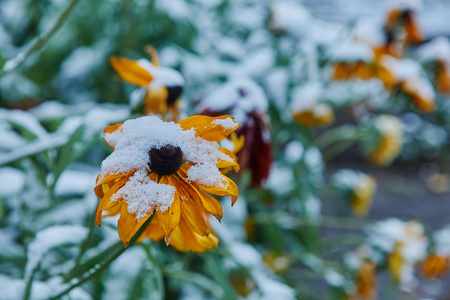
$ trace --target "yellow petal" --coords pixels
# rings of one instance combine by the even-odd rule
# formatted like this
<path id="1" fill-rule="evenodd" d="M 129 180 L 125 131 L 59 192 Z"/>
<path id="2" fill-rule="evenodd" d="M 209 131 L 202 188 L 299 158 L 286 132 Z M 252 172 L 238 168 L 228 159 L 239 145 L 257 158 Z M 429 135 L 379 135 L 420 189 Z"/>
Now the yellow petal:
<path id="1" fill-rule="evenodd" d="M 123 80 L 127 82 L 138 86 L 147 88 L 149 84 L 153 79 L 153 76 L 140 66 L 137 61 L 128 59 L 127 58 L 111 57 L 110 62 L 112 66 Z"/>
<path id="2" fill-rule="evenodd" d="M 124 123 L 115 123 L 117 124 L 110 125 L 105 128 L 103 132 L 103 134 L 110 133 L 111 133 L 119 129 L 123 124 Z"/>
<path id="3" fill-rule="evenodd" d="M 97 186 L 100 185 L 113 181 L 117 179 L 119 179 L 123 177 L 128 177 L 132 176 L 135 172 L 137 170 L 132 170 L 126 173 L 122 173 L 110 175 L 105 175 L 100 182 L 97 183 Z M 98 181 L 98 178 L 97 179 Z"/>
<path id="4" fill-rule="evenodd" d="M 238 188 L 234 182 L 229 178 L 226 176 L 222 175 L 223 181 L 225 188 L 212 186 L 206 186 L 201 184 L 195 183 L 203 190 L 211 194 L 222 196 L 231 196 L 232 200 L 232 205 L 234 205 L 237 200 L 238 196 Z"/>
<path id="5" fill-rule="evenodd" d="M 110 125 L 105 128 L 103 132 L 103 136 L 108 133 L 111 133 L 119 129 L 124 124 L 122 123 L 115 123 L 117 124 Z M 105 139 L 105 140 L 112 149 L 114 149 L 114 146 L 112 145 Z"/>
<path id="6" fill-rule="evenodd" d="M 221 169 L 223 168 L 234 167 L 235 171 L 238 171 L 240 168 L 239 164 L 237 162 L 237 158 L 235 154 L 229 150 L 224 148 L 221 148 L 220 146 L 219 151 L 220 151 L 229 156 L 233 161 L 230 161 L 220 160 L 218 164 L 217 163 L 217 167 Z"/>
<path id="7" fill-rule="evenodd" d="M 121 210 L 120 217 L 118 223 L 118 228 L 119 236 L 125 246 L 128 246 L 129 241 L 132 237 L 139 229 L 152 214 L 154 212 L 151 212 L 145 216 L 142 220 L 138 221 L 135 214 L 128 213 L 128 206 L 124 203 Z"/>
<path id="8" fill-rule="evenodd" d="M 144 238 L 148 238 L 154 241 L 158 241 L 162 239 L 165 235 L 163 230 L 159 224 L 158 222 L 158 218 L 154 217 L 151 222 L 143 233 L 139 238 L 137 242 L 141 242 Z M 157 211 L 156 214 L 158 213 Z"/>
<path id="9" fill-rule="evenodd" d="M 186 223 L 182 220 L 179 226 L 184 244 L 185 244 L 187 249 L 192 251 L 195 252 L 204 252 L 205 250 L 198 242 L 196 238 L 195 233 L 190 229 Z"/>
<path id="10" fill-rule="evenodd" d="M 175 186 L 180 196 L 181 210 L 181 217 L 185 220 L 187 225 L 195 232 L 202 236 L 208 235 L 211 231 L 209 224 L 205 221 L 204 210 L 202 203 L 196 191 L 193 187 L 183 180 L 175 176 L 169 176 L 169 184 Z"/>
<path id="11" fill-rule="evenodd" d="M 166 112 L 167 108 L 168 91 L 166 87 L 163 86 L 157 89 L 150 89 L 146 94 L 144 100 L 145 115 L 154 114 L 163 114 Z"/>
<path id="12" fill-rule="evenodd" d="M 197 235 L 196 238 L 197 243 L 202 247 L 206 249 L 213 249 L 218 245 L 219 241 L 219 240 L 212 232 L 209 236 L 205 237 L 204 237 Z M 202 252 L 204 252 L 203 250 Z"/>
<path id="13" fill-rule="evenodd" d="M 157 218 L 158 216 L 158 221 L 165 233 L 166 244 L 169 242 L 169 238 L 172 232 L 176 227 L 179 223 L 181 214 L 180 201 L 178 191 L 175 191 L 174 198 L 172 205 L 168 209 L 163 212 L 158 211 Z M 162 176 L 160 183 L 164 184 L 168 184 L 168 176 Z"/>
<path id="14" fill-rule="evenodd" d="M 225 196 L 231 196 L 232 200 L 232 206 L 237 201 L 238 195 L 238 188 L 234 182 L 226 176 L 222 175 L 222 182 L 225 187 L 206 186 L 197 182 L 193 185 L 197 186 L 206 192 L 214 195 Z M 182 178 L 187 178 L 187 173 L 189 169 L 194 164 L 183 164 L 178 171 L 178 175 Z"/>
<path id="15" fill-rule="evenodd" d="M 213 215 L 220 221 L 223 215 L 223 210 L 221 204 L 215 198 L 204 192 L 199 190 L 197 190 L 202 203 L 204 207 L 207 212 Z"/>
<path id="16" fill-rule="evenodd" d="M 116 193 L 118 189 L 125 185 L 129 178 L 125 177 L 121 179 L 110 188 L 107 193 L 105 193 L 100 202 L 97 208 L 96 213 L 96 224 L 101 227 L 101 218 L 103 210 L 106 210 L 111 207 L 118 202 L 116 201 L 111 201 L 111 196 L 115 193 Z"/>
<path id="17" fill-rule="evenodd" d="M 111 206 L 108 206 L 107 210 L 104 210 L 108 213 L 104 214 L 104 217 L 107 217 L 114 216 L 120 213 L 122 208 L 122 204 L 125 203 L 121 200 L 119 201 L 118 199 L 115 204 L 111 204 Z"/>
<path id="18" fill-rule="evenodd" d="M 218 142 L 226 138 L 228 135 L 239 127 L 239 123 L 235 123 L 236 125 L 231 128 L 225 128 L 218 124 L 212 123 L 216 120 L 222 120 L 230 118 L 234 121 L 233 117 L 229 115 L 226 115 L 218 117 L 210 117 L 199 115 L 183 119 L 177 123 L 185 130 L 193 129 L 196 131 L 196 135 L 210 141 L 214 141 Z"/>

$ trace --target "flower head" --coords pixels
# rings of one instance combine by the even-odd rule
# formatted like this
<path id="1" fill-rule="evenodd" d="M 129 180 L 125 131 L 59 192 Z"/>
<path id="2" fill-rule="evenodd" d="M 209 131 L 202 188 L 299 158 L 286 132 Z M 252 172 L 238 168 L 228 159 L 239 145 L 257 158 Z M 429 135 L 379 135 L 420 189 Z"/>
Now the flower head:
<path id="1" fill-rule="evenodd" d="M 434 90 L 431 84 L 422 74 L 423 70 L 419 63 L 410 59 L 398 59 L 386 55 L 381 59 L 381 63 L 391 75 L 392 79 L 384 82 L 386 86 L 391 87 L 398 86 L 404 93 L 410 97 L 414 105 L 420 110 L 424 112 L 430 112 L 434 111 L 436 107 Z"/>
<path id="2" fill-rule="evenodd" d="M 375 124 L 376 129 L 378 132 L 378 136 L 377 140 L 371 148 L 368 154 L 368 158 L 370 162 L 377 166 L 385 166 L 390 164 L 397 156 L 401 150 L 403 141 L 403 125 L 402 121 L 397 118 L 393 116 L 385 115 L 381 115 L 376 119 Z"/>
<path id="3" fill-rule="evenodd" d="M 343 191 L 347 196 L 350 202 L 350 206 L 353 212 L 358 216 L 365 216 L 371 206 L 376 189 L 376 182 L 374 178 L 363 173 L 345 169 L 346 170 L 341 170 L 334 174 L 331 179 L 334 185 Z"/>
<path id="4" fill-rule="evenodd" d="M 159 61 L 156 50 L 151 47 L 147 47 L 147 51 L 151 54 L 152 62 L 145 59 L 133 60 L 117 57 L 111 57 L 110 62 L 112 66 L 123 80 L 134 85 L 147 89 L 144 99 L 144 110 L 146 115 L 151 114 L 158 114 L 165 115 L 169 109 L 173 121 L 178 119 L 178 111 L 177 107 L 184 85 L 184 80 L 181 74 L 176 70 L 159 66 Z"/>
<path id="5" fill-rule="evenodd" d="M 423 35 L 416 18 L 416 13 L 418 9 L 417 5 L 411 5 L 411 3 L 402 3 L 405 1 L 399 1 L 399 3 L 395 6 L 388 12 L 387 19 L 385 25 L 385 29 L 388 34 L 392 36 L 399 37 L 403 37 L 405 43 L 414 44 L 418 44 L 423 42 Z"/>
<path id="6" fill-rule="evenodd" d="M 334 113 L 331 107 L 327 104 L 319 101 L 321 90 L 321 86 L 317 83 L 310 83 L 297 88 L 293 91 L 292 102 L 290 109 L 293 120 L 301 125 L 310 127 L 330 125 L 334 120 Z"/>
<path id="7" fill-rule="evenodd" d="M 125 245 L 152 214 L 156 215 L 143 235 L 155 240 L 164 237 L 167 244 L 171 243 L 176 248 L 183 251 L 190 250 L 199 252 L 207 248 L 213 248 L 217 243 L 217 238 L 212 234 L 207 216 L 211 214 L 220 220 L 222 216 L 222 208 L 219 202 L 209 194 L 232 197 L 232 205 L 237 200 L 238 190 L 234 182 L 220 172 L 219 168 L 236 166 L 237 162 L 227 154 L 226 149 L 220 148 L 218 142 L 225 138 L 239 126 L 230 115 L 215 118 L 202 116 L 195 116 L 182 120 L 178 123 L 164 122 L 155 116 L 147 116 L 108 126 L 104 132 L 104 139 L 115 151 L 103 161 L 101 172 L 97 179 L 96 194 L 101 200 L 96 211 L 96 224 L 101 225 L 102 212 L 112 215 L 120 214 L 118 225 L 119 236 Z"/>
<path id="8" fill-rule="evenodd" d="M 355 283 L 357 289 L 351 294 L 349 299 L 371 300 L 375 298 L 377 294 L 376 287 L 377 289 L 376 271 L 376 267 L 375 263 L 368 259 L 363 259 L 358 270 L 357 271 Z"/>
<path id="9" fill-rule="evenodd" d="M 448 271 L 450 266 L 449 264 L 450 262 L 448 257 L 438 256 L 440 255 L 434 254 L 429 254 L 425 259 L 422 265 L 422 275 L 427 278 L 442 278 Z"/>
<path id="10" fill-rule="evenodd" d="M 251 186 L 258 186 L 267 179 L 272 161 L 271 136 L 269 128 L 269 119 L 267 114 L 268 106 L 268 102 L 263 91 L 253 80 L 244 78 L 234 80 L 226 84 L 207 97 L 199 104 L 198 113 L 213 116 L 225 113 L 230 113 L 242 126 L 236 131 L 236 135 L 231 141 L 234 145 L 229 149 L 237 155 L 239 163 L 242 169 L 246 169 L 251 171 Z"/>
<path id="11" fill-rule="evenodd" d="M 387 255 L 387 265 L 393 279 L 403 288 L 408 288 L 414 281 L 414 266 L 425 257 L 428 244 L 424 226 L 419 221 L 414 221 L 404 222 L 398 219 L 391 218 L 387 220 L 379 222 L 371 226 L 369 233 L 369 242 L 374 249 L 380 250 Z"/>

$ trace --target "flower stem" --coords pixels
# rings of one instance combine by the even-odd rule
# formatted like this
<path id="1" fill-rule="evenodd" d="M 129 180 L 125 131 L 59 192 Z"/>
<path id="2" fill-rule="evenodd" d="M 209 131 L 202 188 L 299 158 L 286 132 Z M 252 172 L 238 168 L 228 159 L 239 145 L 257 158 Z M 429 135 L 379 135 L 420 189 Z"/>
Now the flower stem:
<path id="1" fill-rule="evenodd" d="M 224 298 L 221 292 L 221 288 L 214 282 L 208 278 L 200 274 L 182 270 L 177 270 L 169 268 L 163 268 L 162 271 L 165 276 L 185 281 L 190 282 L 197 285 L 207 291 L 211 293 L 217 299 Z"/>
<path id="2" fill-rule="evenodd" d="M 258 213 L 252 215 L 253 222 L 261 224 L 270 223 L 278 224 L 284 228 L 289 228 L 291 229 L 301 227 L 305 225 L 334 228 L 354 230 L 363 230 L 366 225 L 373 223 L 369 220 L 361 220 L 354 218 L 349 218 L 332 216 L 328 216 L 322 215 L 317 222 L 309 222 L 298 217 L 285 213 L 278 213 L 272 214 L 262 213 Z"/>
<path id="3" fill-rule="evenodd" d="M 55 295 L 49 298 L 49 300 L 55 300 L 70 292 L 73 289 L 77 287 L 90 280 L 109 267 L 110 264 L 123 253 L 129 248 L 135 244 L 137 240 L 140 236 L 145 230 L 150 223 L 154 215 L 154 213 L 143 225 L 134 236 L 133 236 L 128 245 L 128 247 L 124 247 L 121 242 L 115 244 L 110 248 L 113 248 L 111 255 L 107 256 L 104 260 L 85 272 L 78 278 L 74 278 L 70 281 L 70 285 L 62 291 Z"/>
<path id="4" fill-rule="evenodd" d="M 328 148 L 327 150 L 323 151 L 323 158 L 325 162 L 327 162 L 331 160 L 349 148 L 355 144 L 355 140 L 343 140 L 337 144 L 332 147 Z"/>
<path id="5" fill-rule="evenodd" d="M 53 25 L 46 31 L 41 34 L 32 44 L 28 49 L 18 54 L 13 58 L 6 61 L 4 65 L 2 70 L 0 70 L 0 77 L 18 68 L 35 52 L 39 51 L 46 43 L 58 30 L 67 19 L 70 13 L 79 1 L 80 0 L 72 0 L 69 4 L 62 12 Z"/>
<path id="6" fill-rule="evenodd" d="M 315 140 L 316 144 L 319 149 L 323 150 L 327 147 L 333 143 L 344 140 L 349 140 L 353 141 L 358 139 L 360 136 L 356 127 L 352 125 L 344 125 L 342 126 L 333 128 L 327 131 L 321 135 Z"/>

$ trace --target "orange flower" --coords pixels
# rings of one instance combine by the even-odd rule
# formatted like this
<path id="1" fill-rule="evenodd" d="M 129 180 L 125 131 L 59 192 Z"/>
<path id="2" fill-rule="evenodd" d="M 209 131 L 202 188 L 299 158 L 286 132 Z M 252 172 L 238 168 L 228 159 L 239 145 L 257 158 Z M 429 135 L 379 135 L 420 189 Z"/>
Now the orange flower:
<path id="1" fill-rule="evenodd" d="M 435 83 L 437 90 L 438 90 L 442 93 L 446 93 L 446 94 L 450 93 L 450 64 L 440 60 L 441 61 L 437 61 L 437 69 L 435 79 Z"/>
<path id="2" fill-rule="evenodd" d="M 405 42 L 413 44 L 419 44 L 423 42 L 423 35 L 416 19 L 415 10 L 411 8 L 396 8 L 389 11 L 385 27 L 390 34 L 394 36 L 400 36 L 405 33 Z"/>
<path id="3" fill-rule="evenodd" d="M 326 126 L 332 124 L 334 120 L 334 113 L 330 106 L 326 104 L 322 103 L 318 103 L 306 110 L 296 112 L 293 116 L 293 120 L 298 123 L 304 126 L 310 127 L 321 126 Z"/>
<path id="4" fill-rule="evenodd" d="M 178 108 L 179 99 L 183 89 L 184 84 L 184 80 L 181 74 L 175 70 L 159 66 L 159 61 L 157 53 L 155 49 L 151 47 L 146 48 L 152 58 L 151 64 L 147 59 L 133 60 L 125 58 L 111 57 L 110 62 L 112 66 L 123 80 L 127 82 L 147 89 L 147 92 L 144 97 L 144 110 L 146 115 L 151 114 L 158 114 L 165 115 L 168 110 L 170 111 L 172 120 L 177 120 L 179 115 Z"/>
<path id="5" fill-rule="evenodd" d="M 357 274 L 356 281 L 356 291 L 351 295 L 350 295 L 349 299 L 356 300 L 370 300 L 375 299 L 377 294 L 376 290 L 377 284 L 375 273 L 376 269 L 376 265 L 371 261 L 365 258 L 362 262 Z"/>
<path id="6" fill-rule="evenodd" d="M 231 196 L 233 205 L 238 198 L 238 189 L 234 182 L 220 172 L 219 168 L 233 167 L 238 165 L 234 158 L 227 155 L 227 150 L 219 147 L 218 142 L 224 139 L 239 126 L 231 116 L 212 117 L 195 116 L 176 122 L 164 122 L 155 116 L 147 116 L 108 126 L 104 131 L 104 139 L 115 151 L 103 161 L 101 172 L 97 179 L 96 194 L 101 200 L 96 210 L 96 223 L 101 227 L 102 211 L 108 216 L 120 214 L 118 225 L 119 236 L 125 245 L 151 215 L 155 215 L 142 237 L 158 240 L 165 238 L 166 243 L 181 251 L 201 252 L 215 247 L 218 241 L 212 232 L 208 219 L 210 213 L 220 220 L 222 216 L 222 208 L 219 202 L 209 194 Z"/>
<path id="7" fill-rule="evenodd" d="M 330 125 L 334 120 L 334 110 L 326 103 L 321 101 L 322 86 L 317 83 L 309 83 L 294 89 L 292 96 L 292 100 L 290 109 L 293 120 L 301 125 L 309 127 L 322 126 Z"/>
<path id="8" fill-rule="evenodd" d="M 370 63 L 362 61 L 358 61 L 356 62 L 335 62 L 333 65 L 333 71 L 332 78 L 337 81 L 344 80 L 355 79 L 355 78 L 363 80 L 367 80 L 376 77 L 375 70 L 375 66 L 372 66 Z"/>
<path id="9" fill-rule="evenodd" d="M 444 276 L 448 270 L 449 268 L 449 261 L 447 257 L 440 256 L 436 254 L 431 254 L 426 257 L 426 258 L 423 263 L 422 268 L 422 273 L 424 277 L 431 278 L 438 278 L 438 279 Z"/>
<path id="10" fill-rule="evenodd" d="M 433 88 L 429 82 L 423 78 L 415 77 L 405 80 L 401 85 L 403 91 L 411 97 L 414 104 L 418 109 L 424 112 L 428 113 L 432 112 L 436 109 L 436 105 L 434 92 Z"/>

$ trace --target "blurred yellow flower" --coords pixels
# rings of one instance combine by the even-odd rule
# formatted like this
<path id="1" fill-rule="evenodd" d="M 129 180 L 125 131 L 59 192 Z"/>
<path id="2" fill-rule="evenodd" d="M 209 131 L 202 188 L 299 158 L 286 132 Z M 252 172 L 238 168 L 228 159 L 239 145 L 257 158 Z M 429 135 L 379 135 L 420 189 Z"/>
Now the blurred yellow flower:
<path id="1" fill-rule="evenodd" d="M 388 115 L 382 115 L 377 118 L 375 125 L 378 131 L 379 135 L 378 140 L 374 147 L 369 151 L 368 158 L 370 162 L 377 166 L 385 166 L 390 164 L 397 156 L 400 152 L 402 147 L 403 139 L 403 124 L 401 120 L 396 117 Z"/>
<path id="2" fill-rule="evenodd" d="M 345 198 L 349 200 L 351 208 L 354 214 L 361 217 L 366 215 L 372 203 L 377 187 L 375 179 L 373 177 L 366 174 L 348 169 L 344 169 L 335 173 L 331 178 L 332 184 L 343 192 Z"/>
<path id="3" fill-rule="evenodd" d="M 263 260 L 267 267 L 269 267 L 275 274 L 280 275 L 281 275 L 287 272 L 292 263 L 291 259 L 285 255 L 281 254 L 278 254 L 274 252 L 268 252 L 263 256 Z"/>
<path id="4" fill-rule="evenodd" d="M 332 124 L 334 120 L 334 113 L 332 109 L 329 105 L 322 103 L 318 103 L 306 110 L 296 112 L 293 116 L 293 120 L 298 123 L 304 126 L 312 127 L 319 126 L 326 126 Z"/>
<path id="5" fill-rule="evenodd" d="M 434 91 L 431 85 L 428 81 L 423 78 L 418 78 L 414 77 L 406 80 L 407 81 L 402 82 L 401 87 L 405 93 L 409 95 L 412 99 L 415 106 L 420 110 L 427 113 L 433 112 L 436 108 L 435 98 Z"/>
<path id="6" fill-rule="evenodd" d="M 396 242 L 394 249 L 394 251 L 388 255 L 388 268 L 390 273 L 394 280 L 397 284 L 401 282 L 402 274 L 402 270 L 405 264 L 406 260 L 403 255 L 403 250 L 404 244 L 401 242 Z"/>
<path id="7" fill-rule="evenodd" d="M 411 221 L 404 224 L 403 228 L 397 233 L 401 233 L 397 237 L 392 251 L 388 254 L 387 265 L 392 277 L 397 284 L 403 285 L 407 285 L 411 280 L 415 264 L 420 261 L 424 251 L 426 250 L 426 244 L 427 240 L 424 234 L 424 227 L 419 221 Z M 395 233 L 395 227 L 390 229 Z"/>
<path id="8" fill-rule="evenodd" d="M 238 198 L 238 188 L 232 180 L 220 173 L 219 168 L 233 167 L 237 165 L 236 160 L 226 154 L 228 150 L 219 147 L 218 142 L 224 139 L 239 126 L 231 116 L 212 117 L 200 116 L 189 117 L 177 123 L 171 122 L 164 122 L 154 116 L 148 116 L 109 126 L 104 130 L 104 139 L 115 151 L 102 162 L 102 170 L 97 179 L 96 194 L 101 200 L 96 210 L 96 223 L 101 226 L 102 211 L 106 211 L 108 216 L 120 214 L 118 225 L 119 236 L 125 245 L 152 214 L 156 215 L 142 237 L 158 240 L 164 237 L 166 242 L 182 252 L 188 250 L 199 252 L 213 248 L 217 245 L 217 239 L 212 233 L 208 218 L 210 213 L 220 220 L 222 216 L 222 208 L 219 202 L 209 194 L 231 196 L 233 205 Z"/>
<path id="9" fill-rule="evenodd" d="M 375 179 L 371 176 L 364 175 L 360 177 L 360 180 L 356 183 L 356 187 L 354 189 L 352 193 L 351 204 L 351 208 L 355 215 L 360 216 L 365 216 L 370 208 L 376 191 L 377 185 Z"/>
<path id="10" fill-rule="evenodd" d="M 365 258 L 362 262 L 360 267 L 357 273 L 356 282 L 356 288 L 355 292 L 350 295 L 347 299 L 354 300 L 371 300 L 376 298 L 377 293 L 376 288 L 377 288 L 376 271 L 376 265 L 371 261 Z"/>
<path id="11" fill-rule="evenodd" d="M 112 66 L 123 80 L 134 85 L 147 89 L 147 92 L 144 97 L 144 110 L 146 115 L 153 114 L 159 114 L 164 116 L 169 110 L 171 114 L 171 120 L 177 120 L 179 115 L 178 107 L 180 96 L 183 90 L 184 80 L 180 73 L 173 69 L 159 66 L 159 61 L 157 53 L 155 49 L 147 46 L 147 50 L 150 54 L 152 58 L 152 63 L 145 59 L 133 60 L 117 57 L 111 57 L 110 62 Z"/>

